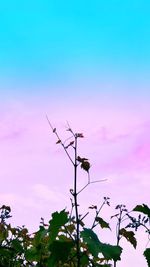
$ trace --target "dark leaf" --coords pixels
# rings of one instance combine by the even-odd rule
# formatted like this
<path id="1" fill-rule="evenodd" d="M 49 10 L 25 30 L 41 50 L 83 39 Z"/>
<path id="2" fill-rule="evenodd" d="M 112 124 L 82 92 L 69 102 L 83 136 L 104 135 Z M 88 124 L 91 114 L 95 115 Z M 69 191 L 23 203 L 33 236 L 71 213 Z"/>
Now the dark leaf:
<path id="1" fill-rule="evenodd" d="M 50 224 L 49 228 L 50 236 L 50 243 L 54 241 L 57 236 L 59 231 L 61 227 L 65 225 L 68 221 L 69 220 L 68 217 L 68 212 L 67 212 L 64 210 L 60 211 L 62 212 L 55 212 L 52 214 L 52 218 L 49 222 Z"/>
<path id="2" fill-rule="evenodd" d="M 42 226 L 41 225 L 39 231 L 36 232 L 34 238 L 34 245 L 37 247 L 40 245 L 47 234 L 48 232 L 49 231 Z"/>
<path id="3" fill-rule="evenodd" d="M 14 239 L 13 241 L 12 239 L 11 245 L 13 249 L 17 252 L 22 252 L 23 250 L 23 249 L 19 240 L 18 239 Z"/>
<path id="4" fill-rule="evenodd" d="M 149 218 L 147 218 L 144 220 L 144 224 L 146 224 L 149 220 Z"/>
<path id="5" fill-rule="evenodd" d="M 51 254 L 48 261 L 48 267 L 52 267 L 56 266 L 55 264 L 60 262 L 61 261 L 63 263 L 67 260 L 70 254 L 70 251 L 73 246 L 74 246 L 74 242 L 73 242 L 69 240 L 70 241 L 55 241 L 51 244 L 50 244 L 49 248 L 51 252 Z"/>
<path id="6" fill-rule="evenodd" d="M 109 223 L 108 223 L 105 221 L 100 217 L 96 217 L 96 221 L 99 222 L 99 223 L 102 229 L 103 228 L 109 228 L 110 229 Z"/>
<path id="7" fill-rule="evenodd" d="M 87 245 L 90 252 L 93 256 L 97 257 L 99 252 L 100 252 L 100 247 L 99 249 L 100 242 L 96 234 L 90 229 L 85 228 L 81 233 L 81 238 L 82 236 L 83 240 Z"/>
<path id="8" fill-rule="evenodd" d="M 39 253 L 35 247 L 32 247 L 28 249 L 25 251 L 25 256 L 26 260 L 31 261 L 39 261 L 40 260 L 40 256 Z"/>
<path id="9" fill-rule="evenodd" d="M 95 205 L 93 205 L 88 208 L 90 209 L 97 209 L 97 206 Z"/>
<path id="10" fill-rule="evenodd" d="M 105 259 L 109 260 L 113 259 L 112 260 L 116 261 L 121 260 L 120 255 L 121 257 L 122 249 L 120 246 L 115 246 L 108 244 L 101 244 L 101 251 L 105 258 Z"/>
<path id="11" fill-rule="evenodd" d="M 144 254 L 143 254 L 147 261 L 148 267 L 150 267 L 150 248 L 147 248 L 144 252 Z"/>
<path id="12" fill-rule="evenodd" d="M 61 143 L 61 142 L 60 138 L 56 143 L 57 144 Z"/>
<path id="13" fill-rule="evenodd" d="M 120 256 L 122 252 L 122 248 L 119 246 L 113 246 L 108 244 L 102 243 L 99 240 L 96 234 L 90 229 L 85 228 L 84 231 L 81 232 L 81 236 L 83 239 L 83 240 L 87 245 L 90 253 L 95 257 L 97 257 L 99 253 L 102 253 L 105 259 L 108 260 L 113 260 L 115 261 L 120 260 Z"/>
<path id="14" fill-rule="evenodd" d="M 122 228 L 121 230 L 120 228 L 119 234 L 124 237 L 125 237 L 127 241 L 131 243 L 136 250 L 137 242 L 137 241 L 135 237 L 134 238 L 135 235 L 133 231 L 128 231 L 124 228 Z"/>
<path id="15" fill-rule="evenodd" d="M 84 136 L 82 133 L 78 133 L 77 132 L 76 137 L 81 138 L 85 137 Z"/>
<path id="16" fill-rule="evenodd" d="M 142 205 L 138 205 L 132 210 L 135 211 L 141 212 L 145 214 L 150 218 L 150 210 L 148 206 L 144 204 Z"/>
<path id="17" fill-rule="evenodd" d="M 83 253 L 82 255 L 81 253 L 81 261 L 80 259 L 81 266 L 86 267 L 84 266 L 88 266 L 89 260 L 89 259 L 87 255 Z"/>
<path id="18" fill-rule="evenodd" d="M 83 161 L 81 164 L 81 168 L 85 169 L 84 170 L 88 172 L 90 168 L 90 163 L 87 161 Z"/>
<path id="19" fill-rule="evenodd" d="M 74 143 L 74 141 L 71 141 L 69 144 L 69 146 L 72 146 Z"/>
<path id="20" fill-rule="evenodd" d="M 78 161 L 82 163 L 82 162 L 87 161 L 89 160 L 86 158 L 81 158 L 79 155 L 77 158 Z"/>

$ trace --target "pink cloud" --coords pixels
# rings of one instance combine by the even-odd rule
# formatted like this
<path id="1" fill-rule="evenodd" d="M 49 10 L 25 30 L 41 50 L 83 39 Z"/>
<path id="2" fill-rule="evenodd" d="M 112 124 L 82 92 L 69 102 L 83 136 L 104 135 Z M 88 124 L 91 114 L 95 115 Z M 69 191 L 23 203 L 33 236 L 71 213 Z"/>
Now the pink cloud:
<path id="1" fill-rule="evenodd" d="M 100 129 L 95 133 L 95 137 L 102 143 L 115 143 L 124 139 L 128 138 L 130 134 L 131 133 L 126 132 L 128 133 L 117 133 L 117 134 L 112 131 L 111 130 L 109 127 L 102 126 L 104 127 L 100 127 Z"/>
<path id="2" fill-rule="evenodd" d="M 150 125 L 147 121 L 147 123 L 142 123 L 133 127 L 132 129 L 128 129 L 124 132 L 118 132 L 116 135 L 110 128 L 102 127 L 100 129 L 95 135 L 94 141 L 95 145 L 95 154 L 97 154 L 99 149 L 99 162 L 96 158 L 96 164 L 97 168 L 106 171 L 106 172 L 122 170 L 122 171 L 126 171 L 148 167 L 150 158 Z"/>
<path id="3" fill-rule="evenodd" d="M 1 133 L 0 137 L 0 141 L 1 141 L 16 140 L 23 136 L 25 132 L 26 131 L 22 129 L 18 130 L 20 129 L 16 130 L 12 130 L 12 132 L 10 129 L 10 132 L 4 133 L 5 132 Z"/>

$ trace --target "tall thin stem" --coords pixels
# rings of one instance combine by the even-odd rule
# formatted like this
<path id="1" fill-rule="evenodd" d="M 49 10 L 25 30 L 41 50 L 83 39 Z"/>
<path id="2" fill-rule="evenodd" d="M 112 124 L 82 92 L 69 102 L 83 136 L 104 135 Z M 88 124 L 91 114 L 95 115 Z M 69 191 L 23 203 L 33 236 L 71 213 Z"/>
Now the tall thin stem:
<path id="1" fill-rule="evenodd" d="M 115 245 L 119 246 L 120 238 L 120 231 L 122 218 L 122 214 L 123 210 L 122 211 L 122 207 L 120 204 L 119 210 L 120 208 L 119 219 L 118 217 L 117 231 L 117 244 Z M 117 263 L 115 260 L 114 262 L 114 267 L 118 266 L 117 265 Z"/>
<path id="2" fill-rule="evenodd" d="M 74 197 L 75 212 L 76 218 L 76 225 L 77 223 L 76 230 L 76 241 L 77 257 L 77 267 L 80 267 L 80 243 L 79 245 L 80 240 L 79 223 L 78 205 L 77 197 L 78 193 L 77 195 L 77 168 L 78 164 L 77 163 L 77 137 L 78 136 L 74 135 L 75 139 L 75 148 L 74 146 L 75 151 L 74 156 L 75 156 L 74 163 L 74 195 L 73 193 Z"/>

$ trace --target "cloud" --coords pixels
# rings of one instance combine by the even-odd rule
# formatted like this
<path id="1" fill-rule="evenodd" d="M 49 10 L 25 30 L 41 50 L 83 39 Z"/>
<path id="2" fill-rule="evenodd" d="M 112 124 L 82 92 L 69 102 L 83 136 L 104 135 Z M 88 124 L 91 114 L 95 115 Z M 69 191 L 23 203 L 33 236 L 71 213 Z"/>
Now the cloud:
<path id="1" fill-rule="evenodd" d="M 103 144 L 107 144 L 116 143 L 128 138 L 130 135 L 129 129 L 128 131 L 124 133 L 120 133 L 120 130 L 118 133 L 114 133 L 114 131 L 113 131 L 108 127 L 102 126 L 95 134 L 95 136 L 99 141 L 100 142 Z"/>
<path id="2" fill-rule="evenodd" d="M 8 131 L 4 133 L 5 132 L 1 133 L 0 137 L 0 141 L 3 141 L 16 140 L 20 138 L 24 135 L 25 131 L 24 129 L 20 129 L 16 130 L 8 130 Z"/>
<path id="3" fill-rule="evenodd" d="M 15 204 L 16 200 L 17 200 L 17 196 L 13 193 L 1 193 L 0 195 L 0 199 L 1 205 L 5 204 L 6 205 L 10 205 Z"/>
<path id="4" fill-rule="evenodd" d="M 55 190 L 52 190 L 47 186 L 43 184 L 35 184 L 32 189 L 33 189 L 33 192 L 35 196 L 47 202 L 48 201 L 53 203 L 57 203 L 63 200 L 64 200 L 63 194 L 59 192 L 54 189 Z"/>
<path id="5" fill-rule="evenodd" d="M 0 206 L 5 205 L 7 205 L 11 207 L 11 212 L 12 218 L 8 219 L 12 224 L 16 226 L 19 225 L 25 225 L 32 231 L 38 228 L 41 216 L 49 220 L 51 215 L 50 214 L 55 211 L 58 210 L 63 209 L 66 207 L 66 203 L 64 199 L 63 198 L 63 194 L 60 193 L 55 190 L 54 191 L 49 189 L 48 186 L 41 184 L 36 184 L 31 188 L 32 189 L 25 193 L 21 189 L 20 192 L 0 193 Z"/>
<path id="6" fill-rule="evenodd" d="M 25 195 L 24 195 L 13 193 L 2 193 L 4 194 L 0 194 L 0 200 L 1 204 L 9 205 L 14 207 L 15 206 L 22 206 L 22 208 L 37 208 L 38 206 L 37 202 L 35 197 L 28 196 L 27 198 Z"/>
<path id="7" fill-rule="evenodd" d="M 91 146 L 89 157 L 92 161 L 92 168 L 95 174 L 100 172 L 101 177 L 105 176 L 113 176 L 113 174 L 118 174 L 123 173 L 130 176 L 131 173 L 144 170 L 150 170 L 149 161 L 150 163 L 150 121 L 145 121 L 147 122 L 142 122 L 137 125 L 133 125 L 133 126 L 126 129 L 119 129 L 118 131 L 111 128 L 107 126 L 100 127 L 100 129 L 95 132 L 95 136 L 90 138 L 90 148 Z"/>
<path id="8" fill-rule="evenodd" d="M 24 118 L 25 120 L 25 115 L 24 106 L 19 103 L 19 106 L 14 100 L 14 103 L 11 103 L 3 104 L 3 110 L 1 107 L 0 112 L 0 141 L 2 142 L 11 140 L 13 141 L 19 139 L 23 136 L 24 136 L 27 130 L 27 128 L 24 123 L 25 123 Z"/>

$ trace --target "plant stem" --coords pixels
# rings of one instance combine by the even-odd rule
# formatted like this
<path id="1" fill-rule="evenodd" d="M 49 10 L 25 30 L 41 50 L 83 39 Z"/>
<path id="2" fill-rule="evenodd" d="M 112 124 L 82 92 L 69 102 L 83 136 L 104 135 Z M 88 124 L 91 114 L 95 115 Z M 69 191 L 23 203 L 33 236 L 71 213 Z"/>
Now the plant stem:
<path id="1" fill-rule="evenodd" d="M 46 118 L 51 129 L 52 129 L 53 133 L 55 133 L 56 136 L 60 142 L 60 143 L 62 146 L 65 152 L 73 165 L 74 165 L 74 163 L 66 148 L 65 147 L 64 143 L 62 142 L 56 130 L 56 128 L 53 128 L 53 127 L 50 121 L 49 120 L 48 116 L 46 114 Z M 69 138 L 70 140 L 70 137 Z"/>
<path id="2" fill-rule="evenodd" d="M 80 239 L 79 226 L 79 220 L 78 209 L 77 192 L 77 165 L 78 167 L 77 160 L 77 136 L 75 134 L 75 151 L 74 168 L 74 203 L 75 207 L 76 223 L 77 224 L 76 231 L 76 241 L 77 257 L 77 267 L 80 267 L 80 247 L 79 243 Z"/>
<path id="3" fill-rule="evenodd" d="M 120 211 L 118 220 L 117 229 L 117 244 L 115 245 L 119 246 L 120 238 L 120 232 L 122 217 L 122 208 L 120 205 Z M 115 260 L 114 262 L 114 267 L 118 266 L 117 265 L 117 263 Z"/>
<path id="4" fill-rule="evenodd" d="M 99 210 L 96 210 L 96 215 L 94 219 L 94 221 L 91 228 L 92 229 L 97 225 L 96 220 L 97 217 L 103 207 L 105 203 L 105 200 L 100 207 Z"/>

